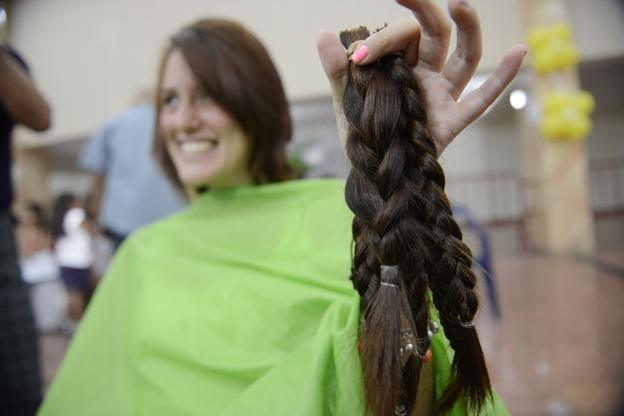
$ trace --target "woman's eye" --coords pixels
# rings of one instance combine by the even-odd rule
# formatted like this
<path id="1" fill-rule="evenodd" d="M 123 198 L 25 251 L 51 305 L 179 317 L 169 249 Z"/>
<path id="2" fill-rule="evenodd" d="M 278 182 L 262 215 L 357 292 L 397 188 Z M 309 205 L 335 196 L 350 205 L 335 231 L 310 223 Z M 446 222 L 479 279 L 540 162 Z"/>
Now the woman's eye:
<path id="1" fill-rule="evenodd" d="M 172 94 L 167 94 L 169 95 L 165 95 L 162 101 L 163 106 L 166 107 L 171 108 L 176 106 L 178 102 L 178 98 L 177 96 Z"/>

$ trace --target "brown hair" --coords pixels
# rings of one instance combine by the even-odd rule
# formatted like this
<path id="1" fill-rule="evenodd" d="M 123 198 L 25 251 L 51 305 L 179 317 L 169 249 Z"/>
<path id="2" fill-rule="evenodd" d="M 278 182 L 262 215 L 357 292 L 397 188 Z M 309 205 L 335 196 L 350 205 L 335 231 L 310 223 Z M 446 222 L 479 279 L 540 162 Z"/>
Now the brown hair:
<path id="1" fill-rule="evenodd" d="M 169 44 L 162 57 L 158 77 L 156 100 L 156 118 L 154 151 L 166 174 L 179 188 L 183 188 L 159 131 L 159 122 L 161 106 L 160 93 L 165 62 L 172 50 L 179 49 L 207 94 L 238 122 L 250 141 L 251 146 L 248 169 L 254 184 L 284 181 L 295 177 L 295 170 L 287 160 L 286 145 L 291 137 L 292 127 L 287 98 L 278 73 L 266 49 L 255 36 L 238 23 L 221 19 L 204 19 L 182 29 L 172 36 Z"/>
<path id="2" fill-rule="evenodd" d="M 460 229 L 452 216 L 451 206 L 444 192 L 445 176 L 437 160 L 436 147 L 427 126 L 427 117 L 418 85 L 410 69 L 401 56 L 395 53 L 365 67 L 350 64 L 343 105 L 348 124 L 347 153 L 352 165 L 345 191 L 347 203 L 355 215 L 353 226 L 354 249 L 352 277 L 354 285 L 361 297 L 362 322 L 359 339 L 367 411 L 377 416 L 393 415 L 400 412 L 411 412 L 415 402 L 423 353 L 409 354 L 411 347 L 430 347 L 430 298 L 438 311 L 445 334 L 455 352 L 448 386 L 436 404 L 435 414 L 446 413 L 460 397 L 464 397 L 466 407 L 478 413 L 491 393 L 488 372 L 473 321 L 479 304 L 475 290 L 476 277 L 471 269 L 473 255 L 463 241 Z M 368 30 L 362 28 L 340 34 L 345 47 L 368 36 Z M 403 339 L 407 334 L 417 341 L 409 345 Z"/>

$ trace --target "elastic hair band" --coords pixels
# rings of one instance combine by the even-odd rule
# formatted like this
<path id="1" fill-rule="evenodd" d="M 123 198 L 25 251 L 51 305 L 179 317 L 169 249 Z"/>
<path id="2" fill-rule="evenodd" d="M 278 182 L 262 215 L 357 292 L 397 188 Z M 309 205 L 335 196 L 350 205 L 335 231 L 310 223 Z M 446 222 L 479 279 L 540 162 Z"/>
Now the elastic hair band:
<path id="1" fill-rule="evenodd" d="M 399 266 L 395 265 L 381 265 L 380 269 L 381 271 L 380 278 L 381 282 L 380 285 L 382 286 L 400 288 L 397 284 L 391 282 L 397 282 L 399 273 Z"/>
<path id="2" fill-rule="evenodd" d="M 475 324 L 474 320 L 467 321 L 463 321 L 459 320 L 458 322 L 461 327 L 468 329 L 474 328 Z"/>
<path id="3" fill-rule="evenodd" d="M 475 323 L 474 319 L 467 321 L 462 321 L 460 316 L 458 314 L 456 319 L 452 319 L 447 315 L 439 311 L 438 312 L 439 314 L 451 323 L 457 325 L 458 325 L 466 329 L 471 329 L 475 327 Z"/>

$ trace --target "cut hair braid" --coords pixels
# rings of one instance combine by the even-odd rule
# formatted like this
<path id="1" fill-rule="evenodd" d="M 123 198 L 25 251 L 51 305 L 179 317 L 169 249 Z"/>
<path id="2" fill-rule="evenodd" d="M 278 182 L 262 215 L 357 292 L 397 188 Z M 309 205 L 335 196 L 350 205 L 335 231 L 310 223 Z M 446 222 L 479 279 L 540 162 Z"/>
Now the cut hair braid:
<path id="1" fill-rule="evenodd" d="M 408 329 L 418 338 L 428 337 L 429 309 L 427 290 L 431 290 L 433 303 L 440 313 L 441 323 L 455 353 L 449 385 L 436 406 L 436 413 L 440 414 L 450 409 L 460 396 L 464 397 L 468 408 L 477 411 L 483 407 L 491 390 L 486 366 L 476 331 L 471 325 L 478 307 L 472 263 L 472 253 L 462 241 L 462 234 L 452 215 L 450 204 L 444 192 L 445 176 L 437 160 L 437 151 L 427 127 L 427 121 L 418 86 L 410 69 L 399 54 L 384 57 L 371 65 L 357 66 L 350 63 L 343 104 L 345 116 L 348 123 L 347 153 L 352 165 L 345 189 L 346 202 L 355 215 L 352 228 L 354 241 L 352 275 L 353 283 L 361 298 L 362 326 L 360 332 L 360 349 L 367 411 L 377 416 L 394 415 L 398 406 L 405 405 L 408 412 L 414 405 L 422 359 L 412 355 L 408 360 L 402 357 L 401 333 Z M 364 27 L 340 34 L 345 48 L 369 35 Z M 383 266 L 398 266 L 398 273 L 383 278 Z"/>

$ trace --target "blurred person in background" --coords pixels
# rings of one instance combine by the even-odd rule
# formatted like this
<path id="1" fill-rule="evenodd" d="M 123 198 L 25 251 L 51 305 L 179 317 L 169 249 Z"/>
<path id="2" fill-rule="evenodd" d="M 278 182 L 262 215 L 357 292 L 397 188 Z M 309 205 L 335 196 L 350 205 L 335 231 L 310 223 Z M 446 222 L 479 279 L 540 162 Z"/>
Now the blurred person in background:
<path id="1" fill-rule="evenodd" d="M 266 49 L 256 37 L 236 22 L 205 18 L 173 34 L 162 57 L 158 80 L 155 149 L 163 168 L 182 192 L 197 196 L 188 208 L 133 234 L 119 250 L 60 369 L 41 410 L 40 415 L 203 415 L 361 415 L 366 411 L 357 343 L 360 323 L 359 297 L 348 278 L 350 271 L 351 215 L 344 203 L 345 182 L 330 180 L 293 180 L 297 175 L 287 158 L 286 147 L 292 132 L 286 96 L 278 73 Z M 466 2 L 450 1 L 449 10 L 459 29 L 457 52 L 445 65 L 451 25 L 433 2 L 400 1 L 414 12 L 423 27 L 423 37 L 415 18 L 404 19 L 371 36 L 353 59 L 361 65 L 397 51 L 407 53 L 414 70 L 405 77 L 426 82 L 423 97 L 436 121 L 431 127 L 440 152 L 498 96 L 515 75 L 527 50 L 523 46 L 510 49 L 495 73 L 471 98 L 458 104 L 457 98 L 476 69 L 481 46 L 477 14 Z M 450 346 L 441 331 L 431 336 L 431 352 L 414 409 L 417 414 L 431 414 L 431 404 L 441 397 L 452 375 Z M 346 137 L 342 106 L 349 56 L 335 34 L 323 31 L 318 38 L 319 55 L 332 87 L 340 138 Z M 482 414 L 508 414 L 494 392 L 481 403 Z M 453 401 L 452 415 L 466 415 L 469 411 L 462 398 Z M 407 415 L 408 411 L 393 408 L 382 415 Z"/>
<path id="2" fill-rule="evenodd" d="M 19 219 L 18 231 L 19 251 L 22 258 L 27 258 L 32 256 L 38 252 L 51 248 L 51 240 L 49 220 L 42 205 L 31 201 L 26 203 L 22 214 Z"/>
<path id="3" fill-rule="evenodd" d="M 59 268 L 53 251 L 49 218 L 44 207 L 40 203 L 32 202 L 27 202 L 19 218 L 18 235 L 21 259 L 20 264 L 23 280 L 30 286 L 31 301 L 35 316 L 36 327 L 39 332 L 49 332 L 62 329 L 66 320 L 67 296 L 65 288 L 60 278 Z"/>
<path id="4" fill-rule="evenodd" d="M 154 109 L 150 102 L 151 94 L 143 90 L 134 101 L 138 103 L 134 107 L 104 123 L 89 139 L 83 148 L 79 160 L 79 166 L 93 174 L 94 187 L 89 209 L 97 218 L 101 231 L 113 242 L 115 250 L 127 236 L 137 229 L 176 211 L 184 206 L 184 198 L 168 181 L 153 158 L 151 147 L 154 125 Z"/>
<path id="5" fill-rule="evenodd" d="M 41 380 L 38 342 L 28 289 L 21 277 L 11 207 L 13 200 L 13 189 L 11 179 L 12 153 L 11 138 L 14 125 L 19 124 L 39 132 L 47 130 L 51 123 L 51 112 L 47 102 L 30 78 L 25 60 L 10 46 L 5 42 L 6 14 L 0 5 L 0 414 L 13 415 L 33 415 L 41 399 Z"/>
<path id="6" fill-rule="evenodd" d="M 91 234 L 85 210 L 74 195 L 70 193 L 63 193 L 56 198 L 53 208 L 51 229 L 54 246 L 55 257 L 60 268 L 60 275 L 66 287 L 68 295 L 68 315 L 70 322 L 68 330 L 71 334 L 82 316 L 92 293 L 94 287 L 91 274 L 91 268 L 94 259 Z"/>

